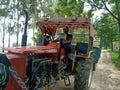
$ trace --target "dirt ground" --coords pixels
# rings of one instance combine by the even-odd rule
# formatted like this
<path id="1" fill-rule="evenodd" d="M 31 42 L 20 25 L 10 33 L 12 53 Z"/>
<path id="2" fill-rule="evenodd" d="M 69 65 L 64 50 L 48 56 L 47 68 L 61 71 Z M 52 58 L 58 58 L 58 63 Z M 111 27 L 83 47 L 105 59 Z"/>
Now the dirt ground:
<path id="1" fill-rule="evenodd" d="M 114 65 L 111 60 L 111 58 L 109 54 L 106 50 L 102 50 L 101 57 L 99 61 L 96 66 L 96 71 L 94 73 L 92 81 L 90 90 L 120 90 L 120 71 L 116 69 Z M 71 85 L 69 86 L 65 86 L 64 82 L 63 80 L 59 81 L 57 81 L 56 85 L 53 90 L 75 90 L 73 89 L 74 87 L 74 80 L 73 76 L 70 77 L 71 83 Z"/>
<path id="2" fill-rule="evenodd" d="M 89 90 L 120 90 L 120 71 L 116 69 L 114 65 L 111 60 L 111 58 L 109 54 L 106 50 L 103 50 L 101 56 L 101 57 L 97 65 L 96 70 L 94 73 L 93 79 L 92 82 L 91 89 Z"/>

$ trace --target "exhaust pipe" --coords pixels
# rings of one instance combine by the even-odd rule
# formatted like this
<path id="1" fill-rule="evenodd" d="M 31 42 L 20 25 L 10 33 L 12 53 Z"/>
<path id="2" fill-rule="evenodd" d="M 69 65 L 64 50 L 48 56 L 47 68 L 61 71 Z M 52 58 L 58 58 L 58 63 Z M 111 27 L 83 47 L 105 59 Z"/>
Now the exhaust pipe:
<path id="1" fill-rule="evenodd" d="M 23 10 L 25 14 L 26 18 L 25 20 L 24 33 L 23 32 L 22 39 L 21 46 L 26 46 L 27 40 L 27 31 L 28 19 L 28 12 L 25 10 Z"/>

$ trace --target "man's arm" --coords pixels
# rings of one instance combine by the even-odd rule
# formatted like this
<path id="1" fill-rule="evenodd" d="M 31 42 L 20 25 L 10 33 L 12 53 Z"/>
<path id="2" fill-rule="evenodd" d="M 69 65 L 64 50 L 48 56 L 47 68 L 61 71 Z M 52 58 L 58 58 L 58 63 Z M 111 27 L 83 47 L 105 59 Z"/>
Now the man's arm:
<path id="1" fill-rule="evenodd" d="M 68 35 L 67 39 L 65 40 L 63 40 L 63 44 L 71 43 L 72 41 L 72 35 Z"/>
<path id="2" fill-rule="evenodd" d="M 70 39 L 65 40 L 64 39 L 62 43 L 64 44 L 71 43 L 72 42 L 72 38 L 68 38 Z"/>

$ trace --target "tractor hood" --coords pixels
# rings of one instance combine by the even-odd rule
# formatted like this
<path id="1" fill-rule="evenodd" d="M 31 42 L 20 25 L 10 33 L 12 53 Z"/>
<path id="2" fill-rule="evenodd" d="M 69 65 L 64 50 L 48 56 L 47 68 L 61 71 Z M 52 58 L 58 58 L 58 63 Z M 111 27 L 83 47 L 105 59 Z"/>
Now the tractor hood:
<path id="1" fill-rule="evenodd" d="M 33 54 L 37 53 L 41 54 L 46 53 L 57 53 L 58 47 L 57 48 L 54 44 L 54 46 L 27 46 L 17 47 L 13 47 L 3 48 L 3 50 L 7 50 L 6 51 L 18 54 Z"/>
<path id="2" fill-rule="evenodd" d="M 71 28 L 84 28 L 88 29 L 90 33 L 89 33 L 92 38 L 94 35 L 94 31 L 93 27 L 90 23 L 90 20 L 86 18 L 74 18 L 76 17 L 72 18 L 66 18 L 62 17 L 60 18 L 42 18 L 37 21 L 36 25 L 41 29 L 42 33 L 50 34 L 54 36 L 56 32 L 57 27 L 58 28 L 62 28 L 66 26 L 70 27 Z"/>

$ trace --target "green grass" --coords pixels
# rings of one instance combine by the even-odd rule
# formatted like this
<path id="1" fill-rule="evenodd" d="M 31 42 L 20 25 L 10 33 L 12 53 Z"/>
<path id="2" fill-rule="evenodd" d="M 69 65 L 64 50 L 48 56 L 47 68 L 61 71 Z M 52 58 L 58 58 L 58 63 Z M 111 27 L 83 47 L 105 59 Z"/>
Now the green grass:
<path id="1" fill-rule="evenodd" d="M 110 54 L 113 62 L 118 69 L 120 70 L 120 59 L 118 59 L 118 53 L 117 52 L 113 52 L 109 51 Z"/>
<path id="2" fill-rule="evenodd" d="M 0 47 L 0 49 L 0 54 L 2 51 Z"/>
<path id="3" fill-rule="evenodd" d="M 3 51 L 0 47 L 0 53 L 3 53 Z M 4 52 L 9 52 L 5 50 L 4 50 Z"/>

